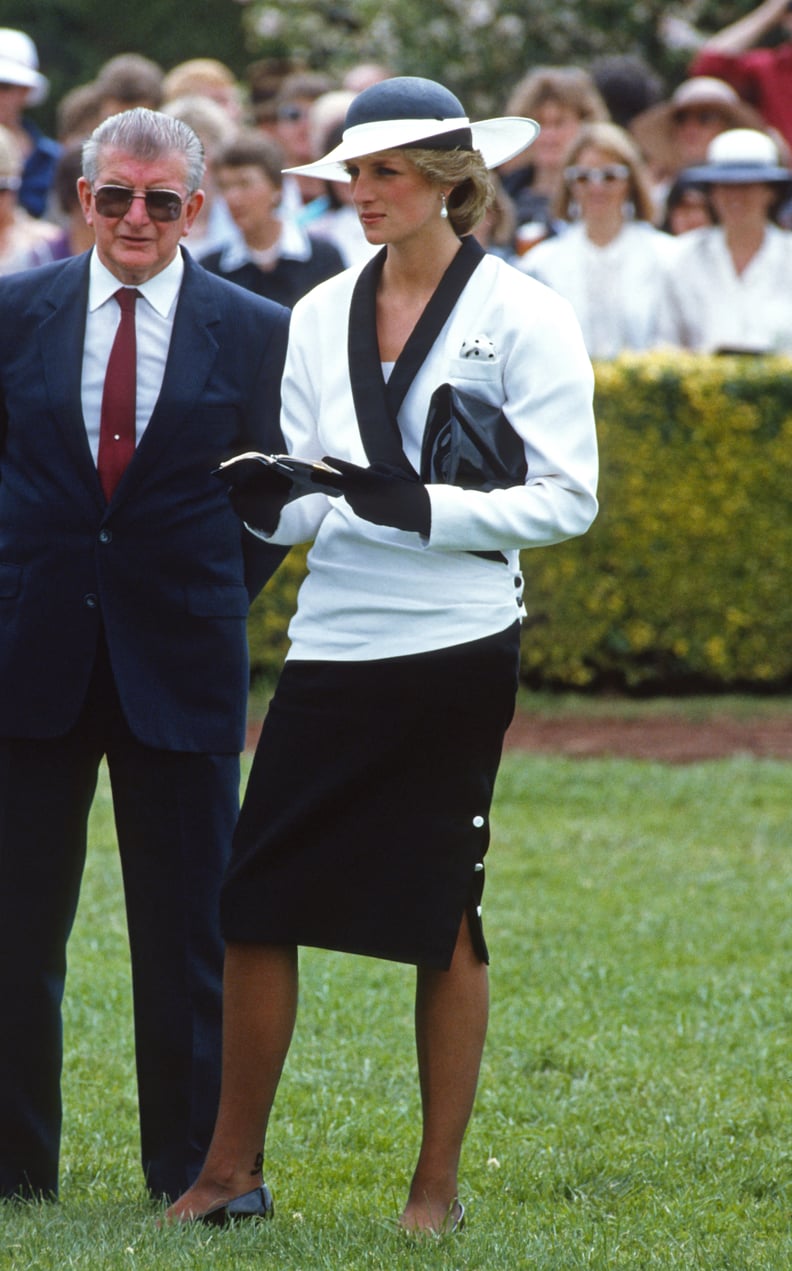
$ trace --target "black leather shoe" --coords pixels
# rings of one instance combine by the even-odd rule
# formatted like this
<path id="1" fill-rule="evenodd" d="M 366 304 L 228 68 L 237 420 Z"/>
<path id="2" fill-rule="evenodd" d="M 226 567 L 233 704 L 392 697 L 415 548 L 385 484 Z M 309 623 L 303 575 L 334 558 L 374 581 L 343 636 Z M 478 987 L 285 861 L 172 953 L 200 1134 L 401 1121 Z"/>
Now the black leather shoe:
<path id="1" fill-rule="evenodd" d="M 254 1189 L 196 1216 L 196 1220 L 206 1224 L 221 1226 L 233 1220 L 254 1218 L 271 1219 L 274 1213 L 274 1203 L 270 1192 L 265 1183 Z"/>

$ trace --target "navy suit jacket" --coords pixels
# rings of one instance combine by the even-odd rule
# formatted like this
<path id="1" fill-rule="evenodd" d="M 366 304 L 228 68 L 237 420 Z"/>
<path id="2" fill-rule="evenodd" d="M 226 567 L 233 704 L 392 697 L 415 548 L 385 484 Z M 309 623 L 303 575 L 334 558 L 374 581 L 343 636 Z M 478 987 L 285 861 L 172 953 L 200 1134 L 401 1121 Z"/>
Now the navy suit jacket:
<path id="1" fill-rule="evenodd" d="M 103 623 L 122 708 L 134 733 L 145 744 L 162 749 L 226 754 L 242 749 L 248 682 L 246 623 L 249 603 L 284 555 L 246 533 L 231 507 L 225 488 L 210 472 L 222 459 L 246 449 L 281 450 L 278 420 L 289 311 L 207 273 L 185 253 L 185 270 L 160 397 L 134 456 L 108 506 L 105 501 L 88 441 L 81 408 L 81 372 L 88 290 L 88 254 L 0 279 L 0 735 L 39 738 L 63 735 L 77 720 L 93 667 L 99 629 Z"/>

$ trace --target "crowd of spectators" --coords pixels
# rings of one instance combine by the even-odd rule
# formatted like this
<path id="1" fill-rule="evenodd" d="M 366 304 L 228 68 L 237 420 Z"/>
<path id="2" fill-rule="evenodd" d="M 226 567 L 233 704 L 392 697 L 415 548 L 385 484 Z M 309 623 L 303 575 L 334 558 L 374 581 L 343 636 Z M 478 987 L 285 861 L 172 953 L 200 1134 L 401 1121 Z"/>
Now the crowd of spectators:
<path id="1" fill-rule="evenodd" d="M 578 315 L 589 352 L 595 359 L 668 345 L 707 353 L 725 351 L 792 353 L 792 289 L 780 281 L 792 278 L 792 6 L 788 0 L 765 0 L 741 19 L 711 36 L 685 28 L 691 54 L 687 77 L 670 87 L 637 57 L 605 57 L 589 66 L 540 66 L 531 69 L 504 94 L 504 114 L 529 115 L 541 124 L 540 136 L 527 152 L 494 174 L 496 199 L 477 235 L 484 246 L 567 297 Z M 167 70 L 135 51 L 110 58 L 91 83 L 76 85 L 56 105 L 56 137 L 45 137 L 27 113 L 45 98 L 48 86 L 31 39 L 21 31 L 0 29 L 0 274 L 85 250 L 92 242 L 74 193 L 82 143 L 100 120 L 139 104 L 177 115 L 199 134 L 207 155 L 206 202 L 186 246 L 209 270 L 289 305 L 324 278 L 370 254 L 345 185 L 281 172 L 309 161 L 338 142 L 347 108 L 357 91 L 390 75 L 388 66 L 361 63 L 339 78 L 276 60 L 252 64 L 243 82 L 213 57 L 192 59 Z"/>

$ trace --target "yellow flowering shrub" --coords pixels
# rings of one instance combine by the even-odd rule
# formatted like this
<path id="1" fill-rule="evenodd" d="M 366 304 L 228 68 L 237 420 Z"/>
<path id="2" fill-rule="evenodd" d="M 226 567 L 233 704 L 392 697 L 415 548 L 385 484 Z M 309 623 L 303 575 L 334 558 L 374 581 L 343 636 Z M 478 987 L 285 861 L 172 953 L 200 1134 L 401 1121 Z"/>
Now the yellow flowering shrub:
<path id="1" fill-rule="evenodd" d="M 293 547 L 254 602 L 248 620 L 248 636 L 252 678 L 273 680 L 279 671 L 288 649 L 287 627 L 296 607 L 297 593 L 306 571 L 307 545 Z"/>
<path id="2" fill-rule="evenodd" d="M 589 533 L 570 542 L 522 553 L 528 615 L 522 636 L 522 679 L 530 686 L 588 690 L 611 688 L 641 691 L 733 688 L 774 689 L 792 682 L 792 359 L 704 357 L 674 351 L 630 356 L 596 366 L 596 408 L 601 466 L 599 515 Z M 293 549 L 252 609 L 249 625 L 252 674 L 270 677 L 278 672 L 287 648 L 286 630 L 305 570 L 305 547 Z"/>

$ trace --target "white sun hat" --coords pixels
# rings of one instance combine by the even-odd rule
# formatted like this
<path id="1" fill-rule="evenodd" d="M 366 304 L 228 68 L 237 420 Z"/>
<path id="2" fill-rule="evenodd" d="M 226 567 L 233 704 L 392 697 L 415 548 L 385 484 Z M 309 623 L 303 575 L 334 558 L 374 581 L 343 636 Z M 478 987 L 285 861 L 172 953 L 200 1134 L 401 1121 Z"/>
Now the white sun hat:
<path id="1" fill-rule="evenodd" d="M 31 91 L 27 101 L 31 107 L 39 104 L 46 98 L 50 83 L 45 76 L 39 72 L 37 51 L 34 43 L 24 32 L 9 28 L 0 28 L 0 83 L 11 84 L 28 87 Z"/>
<path id="2" fill-rule="evenodd" d="M 349 160 L 384 151 L 409 147 L 479 150 L 488 168 L 496 168 L 529 146 L 538 135 L 539 125 L 534 120 L 521 117 L 501 117 L 471 123 L 459 99 L 441 84 L 419 77 L 393 77 L 372 85 L 357 95 L 348 108 L 341 142 L 323 157 L 310 163 L 286 169 L 288 173 L 313 176 L 329 180 L 349 180 L 345 165 Z"/>
<path id="3" fill-rule="evenodd" d="M 758 130 L 738 128 L 722 132 L 711 141 L 707 150 L 706 163 L 686 171 L 686 176 L 698 182 L 725 184 L 770 183 L 788 184 L 792 179 L 792 170 L 781 165 L 777 146 L 773 138 Z"/>

